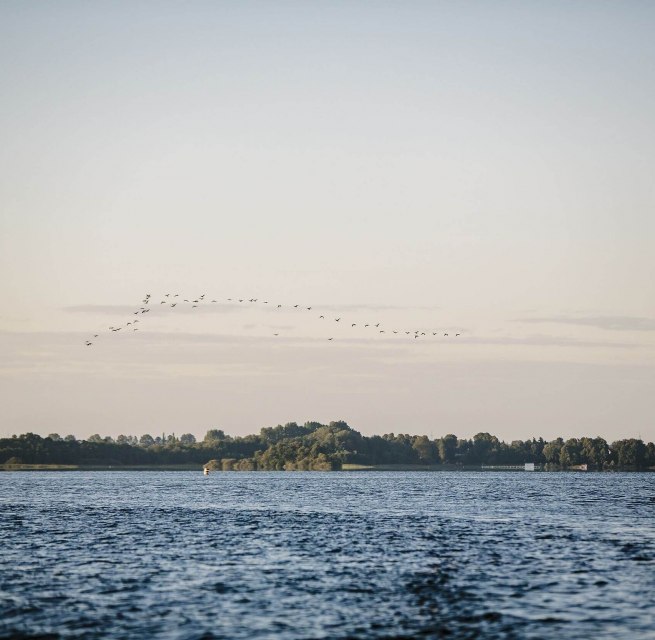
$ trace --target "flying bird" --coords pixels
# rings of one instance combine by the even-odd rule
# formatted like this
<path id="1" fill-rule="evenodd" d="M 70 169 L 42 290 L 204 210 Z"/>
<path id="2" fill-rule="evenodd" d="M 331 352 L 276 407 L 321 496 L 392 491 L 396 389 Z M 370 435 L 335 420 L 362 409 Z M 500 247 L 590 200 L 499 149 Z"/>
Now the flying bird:
<path id="1" fill-rule="evenodd" d="M 145 313 L 150 312 L 149 303 L 152 298 L 151 294 L 146 294 L 142 302 L 143 306 L 138 310 L 133 311 L 132 314 L 137 316 Z M 422 332 L 421 330 L 411 331 L 404 331 L 405 335 L 413 335 L 415 339 L 428 335 L 436 336 L 440 335 L 440 331 L 432 331 Z M 160 301 L 160 305 L 169 302 L 172 309 L 177 306 L 177 301 L 171 301 L 170 298 L 176 298 L 181 296 L 181 294 L 166 293 L 161 297 L 165 298 Z M 200 302 L 204 302 L 207 294 L 202 294 L 196 299 L 184 299 L 184 303 L 193 303 L 191 308 L 198 308 Z M 110 331 L 117 332 L 138 322 L 138 318 L 119 327 L 110 327 Z M 238 302 L 247 301 L 253 303 L 260 302 L 264 304 L 269 304 L 269 300 L 260 300 L 256 298 L 244 299 L 239 297 Z M 362 326 L 366 328 L 373 326 L 378 329 L 382 323 L 366 324 L 362 325 L 352 322 L 351 328 Z M 313 310 L 313 306 L 304 307 L 299 303 L 291 306 L 295 309 L 305 309 L 309 311 Z M 396 330 L 388 330 L 395 335 L 403 333 L 403 331 Z M 336 322 L 340 322 L 344 318 L 340 316 L 332 319 Z M 283 304 L 277 304 L 273 302 L 277 309 L 284 308 Z M 450 332 L 443 332 L 443 337 L 448 337 Z M 85 344 L 91 347 L 92 341 L 86 341 Z M 230 302 L 238 300 L 234 298 L 225 299 Z M 218 303 L 217 299 L 207 300 L 213 303 Z M 386 330 L 379 330 L 380 335 L 386 333 Z M 325 319 L 326 315 L 319 315 L 319 319 Z M 277 332 L 272 334 L 276 337 L 282 334 Z M 459 337 L 462 333 L 458 332 L 453 336 Z M 329 337 L 327 341 L 333 341 L 335 337 Z M 93 338 L 97 338 L 100 334 L 93 334 Z M 134 326 L 133 331 L 138 330 Z"/>

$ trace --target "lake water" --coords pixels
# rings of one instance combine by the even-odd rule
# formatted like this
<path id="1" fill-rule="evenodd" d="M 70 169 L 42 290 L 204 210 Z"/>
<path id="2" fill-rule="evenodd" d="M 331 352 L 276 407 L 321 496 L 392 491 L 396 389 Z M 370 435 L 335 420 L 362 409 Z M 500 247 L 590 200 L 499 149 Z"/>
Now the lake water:
<path id="1" fill-rule="evenodd" d="M 200 472 L 36 472 L 0 474 L 0 637 L 79 638 L 440 638 L 654 638 L 655 628 L 655 474 L 345 472 L 341 473 L 216 473 L 204 478 Z"/>

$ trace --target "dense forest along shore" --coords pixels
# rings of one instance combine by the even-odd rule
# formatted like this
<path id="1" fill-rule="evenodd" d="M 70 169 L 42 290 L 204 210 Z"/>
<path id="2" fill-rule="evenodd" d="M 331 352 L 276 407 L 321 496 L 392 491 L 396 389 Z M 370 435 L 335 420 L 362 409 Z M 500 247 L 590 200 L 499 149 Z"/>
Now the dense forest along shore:
<path id="1" fill-rule="evenodd" d="M 325 424 L 310 422 L 300 425 L 294 422 L 261 429 L 259 434 L 240 437 L 229 436 L 219 429 L 209 430 L 201 442 L 191 434 L 153 436 L 146 434 L 141 437 L 121 435 L 116 438 L 94 435 L 85 440 L 53 433 L 46 437 L 31 433 L 0 439 L 0 470 L 74 470 L 83 469 L 154 470 L 197 469 L 206 465 L 210 470 L 240 471 L 303 470 L 331 471 L 336 470 L 498 470 L 523 467 L 527 462 L 542 470 L 572 470 L 581 469 L 602 471 L 623 470 L 641 471 L 655 470 L 655 444 L 637 439 L 624 439 L 609 443 L 601 437 L 559 438 L 548 442 L 543 439 L 515 440 L 508 444 L 486 432 L 479 433 L 469 440 L 450 434 L 434 439 L 422 435 L 394 434 L 364 436 L 341 420 Z"/>

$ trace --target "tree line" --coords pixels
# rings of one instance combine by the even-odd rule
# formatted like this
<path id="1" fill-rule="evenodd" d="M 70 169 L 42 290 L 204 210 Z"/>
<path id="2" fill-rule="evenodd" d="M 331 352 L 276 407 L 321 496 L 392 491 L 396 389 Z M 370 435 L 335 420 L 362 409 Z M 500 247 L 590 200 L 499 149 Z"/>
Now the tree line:
<path id="1" fill-rule="evenodd" d="M 228 436 L 220 429 L 210 429 L 200 442 L 192 434 L 152 436 L 147 434 L 140 437 L 121 435 L 116 438 L 94 435 L 83 441 L 71 435 L 62 437 L 55 433 L 45 437 L 30 433 L 0 439 L 0 465 L 43 464 L 94 466 L 175 465 L 210 464 L 210 468 L 228 470 L 337 470 L 348 464 L 368 466 L 391 465 L 446 465 L 450 468 L 463 468 L 487 465 L 520 465 L 529 461 L 555 471 L 586 463 L 589 469 L 606 470 L 643 470 L 655 467 L 655 444 L 637 439 L 625 439 L 609 443 L 601 437 L 559 438 L 548 442 L 543 439 L 517 440 L 507 443 L 486 432 L 479 433 L 469 440 L 450 434 L 434 439 L 422 435 L 394 434 L 364 436 L 341 420 L 325 424 L 310 422 L 300 425 L 294 422 L 261 429 L 260 434 L 241 437 Z"/>

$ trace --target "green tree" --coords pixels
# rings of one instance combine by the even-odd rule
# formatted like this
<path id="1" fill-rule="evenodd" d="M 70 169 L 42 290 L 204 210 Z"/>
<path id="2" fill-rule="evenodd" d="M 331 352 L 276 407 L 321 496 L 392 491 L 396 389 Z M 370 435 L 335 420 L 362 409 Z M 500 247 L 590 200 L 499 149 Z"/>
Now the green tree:
<path id="1" fill-rule="evenodd" d="M 552 464 L 560 464 L 560 455 L 562 447 L 564 443 L 562 438 L 558 438 L 544 445 L 543 450 L 543 455 L 546 462 Z"/>
<path id="2" fill-rule="evenodd" d="M 580 464 L 580 443 L 576 438 L 571 438 L 562 445 L 560 452 L 560 465 L 565 467 Z"/>
<path id="3" fill-rule="evenodd" d="M 655 443 L 649 442 L 646 446 L 646 461 L 645 463 L 646 467 L 651 468 L 651 469 L 655 467 Z"/>
<path id="4" fill-rule="evenodd" d="M 456 435 L 449 434 L 439 439 L 437 442 L 439 456 L 442 462 L 448 464 L 452 464 L 455 460 L 455 456 L 458 440 Z"/>
<path id="5" fill-rule="evenodd" d="M 152 446 L 156 443 L 155 442 L 154 438 L 149 434 L 145 434 L 140 437 L 139 442 L 140 445 L 147 448 Z"/>
<path id="6" fill-rule="evenodd" d="M 642 440 L 638 439 L 627 439 L 612 443 L 612 450 L 616 452 L 618 466 L 626 468 L 643 468 L 645 465 L 647 449 Z"/>
<path id="7" fill-rule="evenodd" d="M 609 449 L 607 443 L 604 439 L 599 437 L 595 438 L 584 437 L 580 439 L 580 458 L 581 462 L 589 464 L 600 469 L 604 468 L 609 458 Z"/>
<path id="8" fill-rule="evenodd" d="M 204 445 L 212 445 L 219 442 L 226 441 L 227 437 L 223 430 L 217 429 L 212 429 L 207 431 L 203 441 Z"/>
<path id="9" fill-rule="evenodd" d="M 415 438 L 412 446 L 416 453 L 419 461 L 424 464 L 435 464 L 439 458 L 439 454 L 436 446 L 427 436 L 423 435 Z"/>
<path id="10" fill-rule="evenodd" d="M 476 434 L 473 439 L 473 443 L 471 449 L 472 460 L 477 463 L 491 463 L 495 462 L 493 454 L 498 451 L 499 440 L 487 432 Z"/>

